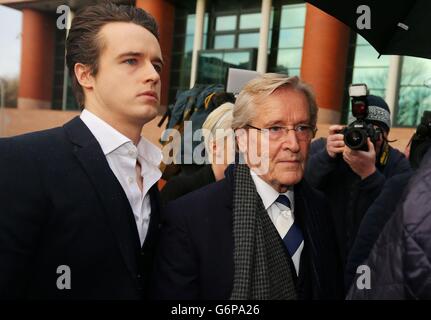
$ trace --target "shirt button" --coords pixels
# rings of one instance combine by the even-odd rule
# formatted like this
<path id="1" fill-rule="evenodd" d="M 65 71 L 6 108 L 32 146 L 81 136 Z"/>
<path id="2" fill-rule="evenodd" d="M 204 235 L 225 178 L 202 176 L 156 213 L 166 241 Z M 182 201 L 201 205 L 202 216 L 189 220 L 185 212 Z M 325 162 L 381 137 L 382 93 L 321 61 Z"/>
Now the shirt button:
<path id="1" fill-rule="evenodd" d="M 133 183 L 134 181 L 135 180 L 131 177 L 128 177 L 128 181 L 129 183 Z"/>

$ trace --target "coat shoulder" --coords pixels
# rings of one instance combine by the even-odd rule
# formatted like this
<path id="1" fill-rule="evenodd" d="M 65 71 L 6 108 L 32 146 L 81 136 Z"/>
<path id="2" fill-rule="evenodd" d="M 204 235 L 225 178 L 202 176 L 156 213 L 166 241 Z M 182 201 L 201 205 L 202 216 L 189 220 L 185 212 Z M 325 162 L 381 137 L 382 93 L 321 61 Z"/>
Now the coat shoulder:
<path id="1" fill-rule="evenodd" d="M 232 201 L 232 188 L 224 178 L 223 180 L 210 184 L 183 196 L 167 204 L 163 211 L 165 216 L 167 215 L 171 217 L 175 215 L 177 217 L 181 216 L 187 219 L 197 219 L 199 220 L 208 216 L 230 208 Z"/>
<path id="2" fill-rule="evenodd" d="M 64 137 L 64 129 L 61 127 L 57 127 L 55 128 L 33 132 L 5 138 L 0 138 L 0 148 L 10 147 L 11 151 L 24 148 L 26 151 L 29 147 L 30 150 L 40 150 L 40 147 L 52 145 L 55 141 Z"/>

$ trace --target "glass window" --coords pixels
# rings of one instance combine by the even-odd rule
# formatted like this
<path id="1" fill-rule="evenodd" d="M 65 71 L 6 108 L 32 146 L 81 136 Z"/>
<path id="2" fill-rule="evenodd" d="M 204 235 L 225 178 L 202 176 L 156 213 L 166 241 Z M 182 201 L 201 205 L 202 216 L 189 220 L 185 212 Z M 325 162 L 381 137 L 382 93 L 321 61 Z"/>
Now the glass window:
<path id="1" fill-rule="evenodd" d="M 306 8 L 305 4 L 301 4 L 297 5 L 285 5 L 282 7 L 281 24 L 281 28 L 301 27 L 305 26 L 305 18 Z"/>
<path id="2" fill-rule="evenodd" d="M 198 70 L 197 79 L 197 83 L 202 84 L 206 84 L 210 83 L 214 84 L 220 82 L 220 79 L 224 79 L 226 66 L 223 61 L 223 53 L 214 53 L 202 52 L 199 57 Z"/>
<path id="3" fill-rule="evenodd" d="M 187 16 L 187 23 L 186 30 L 186 34 L 194 34 L 195 26 L 195 14 L 191 14 Z M 208 13 L 206 13 L 204 19 L 204 34 L 208 29 Z"/>
<path id="4" fill-rule="evenodd" d="M 176 47 L 179 46 L 185 41 L 185 45 L 184 50 L 185 53 L 194 51 L 193 50 L 194 40 L 194 35 L 187 35 L 184 40 L 181 38 L 179 43 L 175 42 L 174 43 L 174 48 L 175 52 L 177 52 Z M 202 48 L 205 49 L 207 48 L 207 34 L 204 34 L 203 37 Z"/>
<path id="5" fill-rule="evenodd" d="M 242 14 L 240 17 L 240 29 L 258 29 L 260 28 L 261 20 L 261 13 L 253 13 L 249 14 Z"/>
<path id="6" fill-rule="evenodd" d="M 235 42 L 235 35 L 218 35 L 220 36 L 215 36 L 214 41 L 214 49 L 227 49 L 234 48 Z"/>
<path id="7" fill-rule="evenodd" d="M 292 75 L 298 75 L 300 71 L 304 33 L 305 19 L 306 8 L 305 3 L 301 4 L 289 5 L 284 5 L 281 7 L 280 26 L 278 41 L 278 48 L 274 47 L 272 52 L 277 55 L 276 64 L 273 59 L 271 65 L 267 66 L 269 71 L 285 73 Z"/>
<path id="8" fill-rule="evenodd" d="M 300 68 L 288 68 L 282 65 L 277 65 L 277 66 L 270 68 L 268 68 L 268 72 L 273 72 L 282 74 L 286 74 L 290 76 L 294 76 L 295 75 L 299 76 L 300 74 Z"/>
<path id="9" fill-rule="evenodd" d="M 286 67 L 289 71 L 289 75 L 290 73 L 290 69 L 293 68 L 300 68 L 302 57 L 302 49 L 281 49 L 278 51 L 277 62 L 277 66 L 281 66 L 279 65 Z"/>
<path id="10" fill-rule="evenodd" d="M 189 52 L 193 51 L 194 37 L 194 35 L 188 35 L 187 37 L 186 35 L 185 43 L 184 52 Z"/>
<path id="11" fill-rule="evenodd" d="M 290 76 L 296 76 L 300 77 L 300 68 L 291 68 L 287 71 L 289 71 L 288 74 Z"/>
<path id="12" fill-rule="evenodd" d="M 283 48 L 302 47 L 303 45 L 304 29 L 302 28 L 297 28 L 293 29 L 286 29 L 280 30 L 279 41 L 279 48 Z"/>
<path id="13" fill-rule="evenodd" d="M 403 59 L 402 67 L 401 82 L 402 87 L 403 86 L 413 85 L 424 86 L 425 88 L 425 84 L 429 85 L 429 82 L 431 78 L 431 60 L 429 59 L 420 58 L 405 56 Z"/>
<path id="14" fill-rule="evenodd" d="M 225 83 L 228 68 L 232 67 L 251 70 L 255 68 L 253 64 L 255 60 L 255 50 L 227 51 L 222 50 L 217 52 L 200 52 L 199 57 L 199 61 L 197 81 L 200 84 L 204 84 Z"/>
<path id="15" fill-rule="evenodd" d="M 358 35 L 356 43 L 356 49 L 355 53 L 353 74 L 352 81 L 354 83 L 366 83 L 370 91 L 370 93 L 384 97 L 385 88 L 387 83 L 389 66 L 389 56 L 385 55 L 379 56 L 378 52 L 362 37 Z"/>
<path id="16" fill-rule="evenodd" d="M 185 39 L 184 48 L 184 52 L 191 52 L 193 49 L 194 40 L 195 20 L 195 14 L 193 14 L 187 15 L 186 35 Z M 202 45 L 203 49 L 206 49 L 207 40 L 208 20 L 208 14 L 205 14 L 204 20 L 203 41 Z M 174 47 L 178 46 L 178 44 L 174 43 Z"/>
<path id="17" fill-rule="evenodd" d="M 364 46 L 356 46 L 355 58 L 354 67 L 378 67 L 389 66 L 389 55 L 383 55 L 378 58 L 379 54 L 371 45 Z"/>
<path id="18" fill-rule="evenodd" d="M 183 90 L 189 87 L 193 44 L 194 42 L 195 18 L 195 14 L 190 14 L 186 11 L 182 10 L 178 10 L 176 14 L 173 51 L 172 54 L 170 85 L 169 86 L 169 103 L 171 103 L 175 97 L 177 90 Z M 208 18 L 208 14 L 205 14 L 202 46 L 204 50 L 207 44 Z"/>
<path id="19" fill-rule="evenodd" d="M 424 110 L 431 110 L 431 89 L 430 84 L 431 80 L 431 60 L 405 56 L 403 60 L 401 75 L 401 82 L 396 120 L 396 124 L 400 126 L 418 126 Z"/>
<path id="20" fill-rule="evenodd" d="M 371 93 L 376 95 L 375 90 L 385 90 L 387 82 L 388 74 L 388 67 L 384 67 L 382 68 L 355 68 L 353 72 L 353 76 L 352 81 L 354 83 L 366 83 Z"/>
<path id="21" fill-rule="evenodd" d="M 220 16 L 216 18 L 216 31 L 227 31 L 234 30 L 236 29 L 236 25 L 237 17 L 236 15 L 233 15 L 229 16 Z"/>
<path id="22" fill-rule="evenodd" d="M 206 13 L 204 19 L 204 34 L 207 33 L 208 27 L 209 15 L 210 14 Z"/>
<path id="23" fill-rule="evenodd" d="M 194 34 L 195 28 L 195 16 L 194 14 L 192 15 L 188 15 L 187 19 L 186 34 Z"/>
<path id="24" fill-rule="evenodd" d="M 226 52 L 224 56 L 224 61 L 232 65 L 239 66 L 237 67 L 243 66 L 249 63 L 250 58 L 250 54 L 247 52 Z"/>
<path id="25" fill-rule="evenodd" d="M 259 33 L 244 33 L 239 35 L 239 39 L 238 46 L 240 48 L 251 48 L 256 47 L 256 49 L 259 45 Z"/>
<path id="26" fill-rule="evenodd" d="M 205 60 L 221 61 L 221 60 L 223 57 L 223 53 L 221 52 L 203 52 L 198 55 L 201 57 Z"/>

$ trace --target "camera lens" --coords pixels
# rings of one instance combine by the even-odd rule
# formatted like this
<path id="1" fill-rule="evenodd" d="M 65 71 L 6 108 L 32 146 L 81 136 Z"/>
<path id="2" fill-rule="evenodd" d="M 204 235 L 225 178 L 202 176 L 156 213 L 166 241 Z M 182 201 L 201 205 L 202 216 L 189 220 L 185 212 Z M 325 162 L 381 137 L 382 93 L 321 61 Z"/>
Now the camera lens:
<path id="1" fill-rule="evenodd" d="M 354 150 L 356 150 L 360 149 L 364 147 L 364 145 L 367 145 L 366 138 L 366 134 L 363 130 L 355 129 L 351 129 L 346 132 L 344 139 L 346 145 L 350 148 Z"/>

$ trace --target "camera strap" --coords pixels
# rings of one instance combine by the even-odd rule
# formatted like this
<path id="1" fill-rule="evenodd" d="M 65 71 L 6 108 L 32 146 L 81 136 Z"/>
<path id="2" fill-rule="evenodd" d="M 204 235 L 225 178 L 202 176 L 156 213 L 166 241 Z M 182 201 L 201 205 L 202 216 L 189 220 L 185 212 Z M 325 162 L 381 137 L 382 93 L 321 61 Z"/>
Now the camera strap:
<path id="1" fill-rule="evenodd" d="M 380 166 L 384 166 L 387 164 L 389 156 L 389 145 L 387 141 L 385 139 L 384 142 L 383 142 L 379 157 L 379 162 L 378 162 Z"/>

